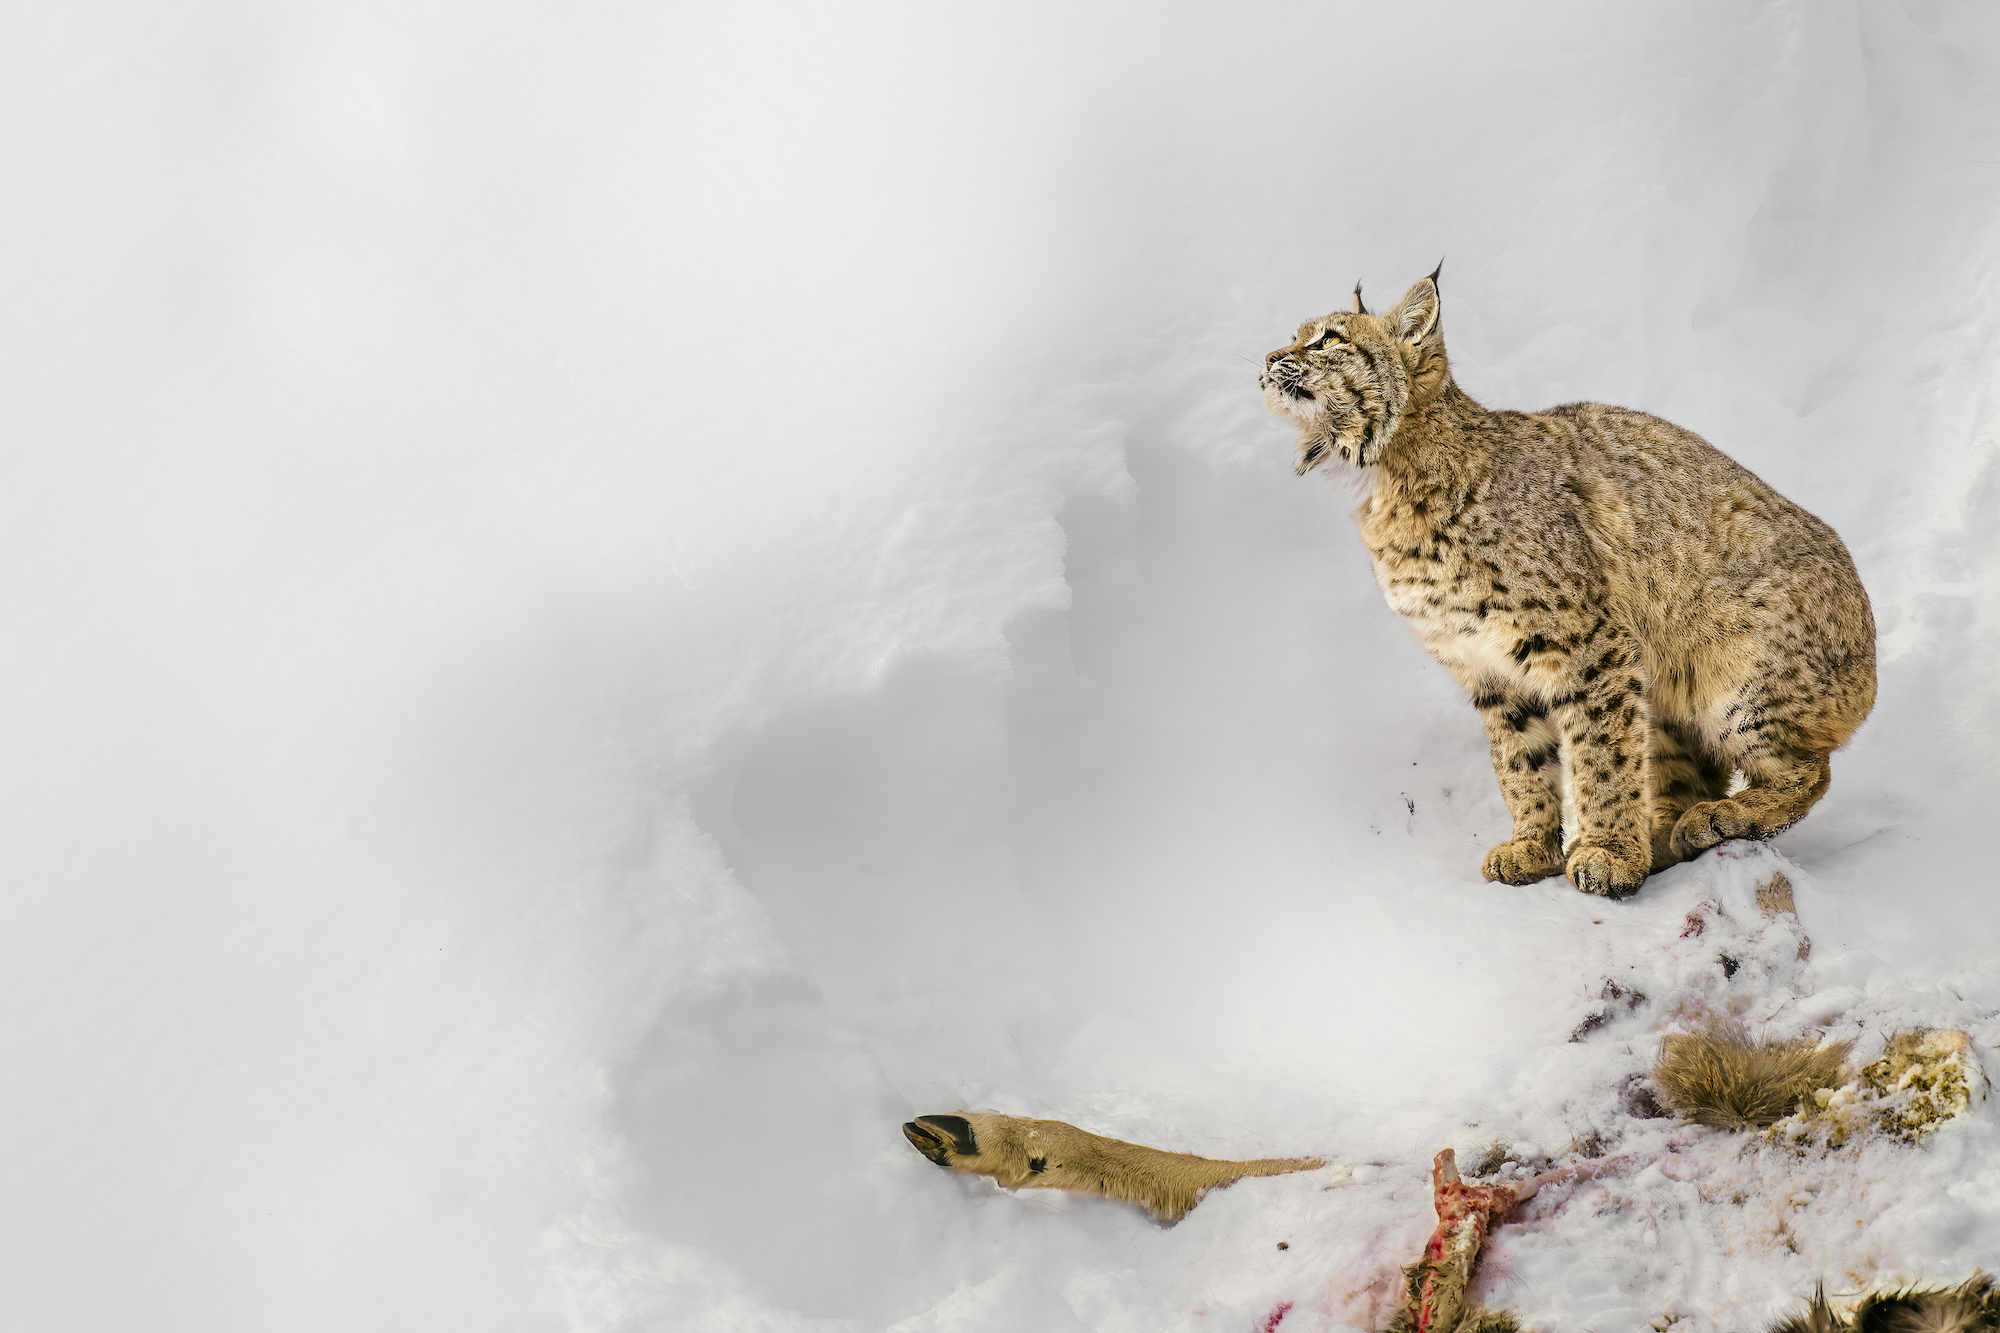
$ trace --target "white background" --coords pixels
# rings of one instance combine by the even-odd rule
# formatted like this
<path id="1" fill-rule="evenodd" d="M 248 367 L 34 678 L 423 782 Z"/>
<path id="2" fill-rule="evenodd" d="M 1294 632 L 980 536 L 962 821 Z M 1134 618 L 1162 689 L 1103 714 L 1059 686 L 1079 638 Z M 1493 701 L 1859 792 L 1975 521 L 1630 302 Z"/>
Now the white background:
<path id="1" fill-rule="evenodd" d="M 681 4 L 24 5 L 0 22 L 0 338 L 4 781 L 0 815 L 0 1320 L 50 1330 L 1234 1328 L 1282 1295 L 1300 1327 L 1339 1327 L 1331 1298 L 1227 1249 L 1270 1185 L 1241 1187 L 1169 1233 L 1116 1206 L 984 1193 L 923 1163 L 896 1132 L 912 1112 L 1001 1108 L 1220 1155 L 1317 1151 L 1410 1175 L 1570 1030 L 1595 920 L 1665 908 L 1698 867 L 1656 878 L 1630 908 L 1477 877 L 1506 824 L 1473 711 L 1380 602 L 1336 484 L 1292 477 L 1290 428 L 1262 411 L 1254 363 L 1362 278 L 1378 310 L 1443 257 L 1444 325 L 1460 384 L 1491 407 L 1596 399 L 1645 408 L 1700 432 L 1844 534 L 1875 601 L 1882 696 L 1816 813 L 1780 841 L 1817 953 L 1857 995 L 1952 995 L 1985 1016 L 2000 997 L 2000 904 L 1987 848 L 1997 781 L 2000 18 L 1976 2 L 1577 5 Z M 1722 1318 L 1811 1289 L 1813 1258 L 1746 1244 L 1684 1318 Z M 1574 1304 L 1569 1277 L 1530 1269 L 1503 1297 L 1556 1330 L 1655 1315 L 1646 1279 L 1595 1272 L 1633 1306 Z M 1995 1265 L 2000 1223 L 1982 1212 L 1879 1247 L 1882 1273 Z M 1504 1128 L 1559 1150 L 1550 1088 Z"/>

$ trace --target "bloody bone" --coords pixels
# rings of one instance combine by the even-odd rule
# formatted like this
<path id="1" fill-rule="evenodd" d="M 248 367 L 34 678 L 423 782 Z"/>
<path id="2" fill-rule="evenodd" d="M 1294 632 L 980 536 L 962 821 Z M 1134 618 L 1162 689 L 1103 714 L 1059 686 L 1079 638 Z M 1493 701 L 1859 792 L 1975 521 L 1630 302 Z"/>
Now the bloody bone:
<path id="1" fill-rule="evenodd" d="M 1434 1204 L 1438 1222 L 1419 1260 L 1404 1271 L 1408 1283 L 1404 1306 L 1390 1325 L 1391 1333 L 1452 1333 L 1467 1312 L 1469 1283 L 1487 1234 L 1515 1205 L 1528 1199 L 1546 1185 L 1594 1177 L 1624 1165 L 1629 1159 L 1623 1156 L 1545 1172 L 1522 1182 L 1470 1185 L 1459 1176 L 1453 1149 L 1445 1148 L 1436 1155 L 1432 1169 Z"/>
<path id="2" fill-rule="evenodd" d="M 1408 1285 L 1405 1307 L 1391 1328 L 1416 1333 L 1451 1333 L 1464 1313 L 1471 1275 L 1490 1227 L 1540 1184 L 1539 1180 L 1517 1184 L 1471 1185 L 1462 1180 L 1456 1166 L 1454 1150 L 1447 1148 L 1437 1153 L 1431 1169 L 1437 1224 L 1418 1262 L 1406 1270 Z"/>

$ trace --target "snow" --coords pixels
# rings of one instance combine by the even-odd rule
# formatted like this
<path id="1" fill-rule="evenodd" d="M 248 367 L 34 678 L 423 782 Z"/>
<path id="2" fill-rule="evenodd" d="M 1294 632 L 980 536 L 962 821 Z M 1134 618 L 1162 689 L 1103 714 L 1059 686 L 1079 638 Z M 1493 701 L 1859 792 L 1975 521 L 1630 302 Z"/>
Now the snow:
<path id="1" fill-rule="evenodd" d="M 63 6 L 5 20 L 4 536 L 5 736 L 0 1302 L 13 1326 L 64 1329 L 1145 1330 L 1255 1326 L 1288 1299 L 1286 1333 L 1366 1318 L 1365 1281 L 1422 1245 L 1436 1149 L 1558 1157 L 1592 1133 L 1633 1170 L 1544 1194 L 1495 1232 L 1484 1293 L 1542 1329 L 1738 1329 L 1826 1282 L 1965 1276 L 2000 1252 L 2000 1105 L 1931 1139 L 1803 1159 L 1623 1110 L 1618 1088 L 1697 1003 L 1839 1037 L 1944 1023 L 2000 1044 L 2000 912 L 1982 851 L 2000 756 L 1996 290 L 2000 257 L 2000 18 L 1973 2 L 1446 6 L 754 6 Z M 1813 816 L 1767 848 L 1711 853 L 1619 904 L 1477 876 L 1506 822 L 1471 709 L 1380 601 L 1337 485 L 1290 475 L 1290 430 L 1261 407 L 1253 363 L 1362 277 L 1378 309 L 1443 256 L 1444 323 L 1460 383 L 1490 407 L 1597 398 L 1692 427 L 1842 532 L 1881 625 L 1882 696 Z M 1358 1170 L 1240 1182 L 1166 1230 L 1122 1204 L 993 1188 L 931 1167 L 898 1134 L 910 1114 L 966 1108 L 1059 1117 L 1099 1132 L 1220 1156 L 1321 1152 Z M 1783 868 L 1812 957 L 1755 914 L 1753 884 Z M 1609 978 L 1630 974 L 1648 1000 L 1571 1043 Z M 1704 902 L 1717 934 L 1678 934 Z"/>

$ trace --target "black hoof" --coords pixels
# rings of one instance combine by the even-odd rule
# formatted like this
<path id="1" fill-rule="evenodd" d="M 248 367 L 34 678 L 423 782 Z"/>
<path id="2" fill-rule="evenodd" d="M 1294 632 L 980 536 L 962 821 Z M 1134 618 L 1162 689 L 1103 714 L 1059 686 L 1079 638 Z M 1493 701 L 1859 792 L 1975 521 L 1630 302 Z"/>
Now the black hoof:
<path id="1" fill-rule="evenodd" d="M 923 1115 L 913 1122 L 907 1122 L 902 1126 L 906 1139 L 927 1158 L 940 1166 L 950 1166 L 947 1152 L 969 1157 L 977 1154 L 977 1143 L 969 1122 L 958 1115 Z"/>

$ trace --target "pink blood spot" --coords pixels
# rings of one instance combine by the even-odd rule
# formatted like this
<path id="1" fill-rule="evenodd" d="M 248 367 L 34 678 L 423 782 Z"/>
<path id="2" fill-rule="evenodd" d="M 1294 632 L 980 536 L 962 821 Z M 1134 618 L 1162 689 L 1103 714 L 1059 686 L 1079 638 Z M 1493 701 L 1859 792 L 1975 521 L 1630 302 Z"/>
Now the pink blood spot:
<path id="1" fill-rule="evenodd" d="M 1703 901 L 1687 914 L 1679 938 L 1686 939 L 1697 937 L 1704 933 L 1707 915 L 1712 912 L 1720 912 L 1719 904 L 1708 901 Z"/>
<path id="2" fill-rule="evenodd" d="M 1292 1300 L 1282 1300 L 1265 1316 L 1258 1327 L 1258 1333 L 1273 1333 L 1293 1307 Z"/>

